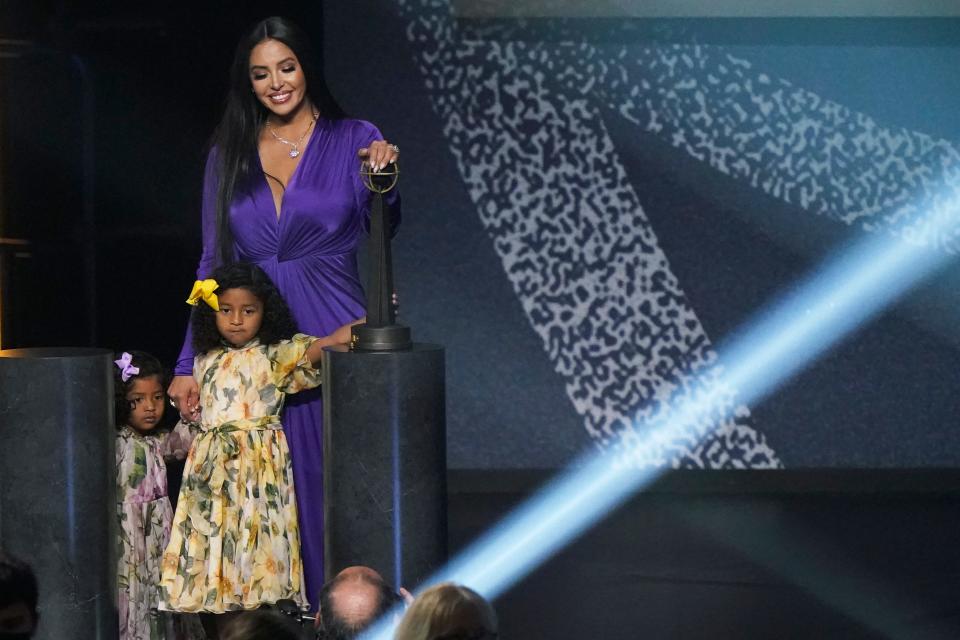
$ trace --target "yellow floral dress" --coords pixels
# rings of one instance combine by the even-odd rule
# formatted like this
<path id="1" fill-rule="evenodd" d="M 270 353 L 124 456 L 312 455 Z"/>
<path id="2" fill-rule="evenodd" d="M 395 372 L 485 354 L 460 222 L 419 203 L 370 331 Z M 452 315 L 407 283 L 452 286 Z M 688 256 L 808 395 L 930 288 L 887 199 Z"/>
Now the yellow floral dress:
<path id="1" fill-rule="evenodd" d="M 200 382 L 201 426 L 188 456 L 169 543 L 163 557 L 161 610 L 220 613 L 253 608 L 287 598 L 306 606 L 290 452 L 279 419 L 285 395 L 320 385 L 320 372 L 306 359 L 305 352 L 316 339 L 299 333 L 290 340 L 264 346 L 256 339 L 239 348 L 224 347 L 196 356 L 193 376 Z"/>

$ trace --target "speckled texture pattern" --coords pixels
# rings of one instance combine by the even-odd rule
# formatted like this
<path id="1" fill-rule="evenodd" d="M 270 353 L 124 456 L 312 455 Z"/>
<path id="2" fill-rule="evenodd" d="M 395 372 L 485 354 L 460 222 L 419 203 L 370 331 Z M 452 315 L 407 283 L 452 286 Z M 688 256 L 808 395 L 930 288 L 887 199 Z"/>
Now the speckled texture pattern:
<path id="1" fill-rule="evenodd" d="M 444 2 L 402 3 L 410 23 L 407 32 L 418 53 L 421 70 L 466 185 L 530 323 L 541 338 L 556 371 L 563 376 L 568 395 L 591 436 L 603 446 L 617 448 L 634 443 L 642 434 L 633 425 L 659 419 L 696 389 L 717 380 L 720 372 L 712 346 L 675 277 L 620 163 L 600 116 L 587 94 L 571 91 L 557 72 L 548 70 L 549 52 L 526 43 L 459 39 Z M 675 436 L 642 453 L 635 462 L 660 466 L 717 468 L 781 466 L 777 455 L 751 423 L 749 410 L 728 391 L 706 412 L 682 425 Z"/>

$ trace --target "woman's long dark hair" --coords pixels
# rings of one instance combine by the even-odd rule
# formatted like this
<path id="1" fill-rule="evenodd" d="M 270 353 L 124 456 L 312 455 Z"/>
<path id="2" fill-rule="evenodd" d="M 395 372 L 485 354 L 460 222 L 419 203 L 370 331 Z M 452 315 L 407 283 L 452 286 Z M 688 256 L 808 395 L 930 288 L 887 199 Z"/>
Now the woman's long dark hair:
<path id="1" fill-rule="evenodd" d="M 251 160 L 256 157 L 258 136 L 268 112 L 251 90 L 249 67 L 250 53 L 257 44 L 268 39 L 277 40 L 291 49 L 298 59 L 306 80 L 307 96 L 325 119 L 338 119 L 344 117 L 344 112 L 329 92 L 321 68 L 305 33 L 290 20 L 282 17 L 271 17 L 257 23 L 238 43 L 230 70 L 230 83 L 223 116 L 215 131 L 211 142 L 216 151 L 216 163 L 218 186 L 216 202 L 217 236 L 217 258 L 219 264 L 228 264 L 234 260 L 233 240 L 229 218 L 230 205 L 237 190 L 249 185 L 254 170 Z"/>

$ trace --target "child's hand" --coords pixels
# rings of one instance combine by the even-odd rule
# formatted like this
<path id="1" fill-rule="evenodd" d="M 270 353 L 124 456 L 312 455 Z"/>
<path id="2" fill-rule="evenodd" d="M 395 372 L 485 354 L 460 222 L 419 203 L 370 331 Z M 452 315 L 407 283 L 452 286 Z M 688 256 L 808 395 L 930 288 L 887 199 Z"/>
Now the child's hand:
<path id="1" fill-rule="evenodd" d="M 322 353 L 324 348 L 329 346 L 341 344 L 348 344 L 351 340 L 352 333 L 351 326 L 365 322 L 365 318 L 361 318 L 352 322 L 342 326 L 327 336 L 317 338 L 307 351 L 306 356 L 315 366 L 319 366 L 322 361 Z"/>
<path id="2" fill-rule="evenodd" d="M 363 318 L 353 322 L 343 325 L 337 329 L 326 338 L 329 345 L 342 344 L 348 344 L 351 340 L 352 334 L 351 327 L 355 324 L 365 322 L 365 318 Z"/>

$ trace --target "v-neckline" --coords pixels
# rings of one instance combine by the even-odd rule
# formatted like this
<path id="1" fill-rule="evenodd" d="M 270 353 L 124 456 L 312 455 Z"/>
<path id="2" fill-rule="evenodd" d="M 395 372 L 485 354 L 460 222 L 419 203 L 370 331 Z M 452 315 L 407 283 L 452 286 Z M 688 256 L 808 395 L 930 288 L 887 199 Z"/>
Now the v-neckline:
<path id="1" fill-rule="evenodd" d="M 264 169 L 261 155 L 258 147 L 256 153 L 258 164 L 262 178 L 263 184 L 266 188 L 269 199 L 274 216 L 275 221 L 278 225 L 283 215 L 283 204 L 287 194 L 307 156 L 314 144 L 314 139 L 321 127 L 322 115 L 314 123 L 313 130 L 310 134 L 303 149 L 299 155 L 298 162 L 288 178 L 286 185 L 283 185 L 283 192 L 278 203 L 274 202 L 273 194 L 269 180 L 274 176 L 268 176 Z"/>

